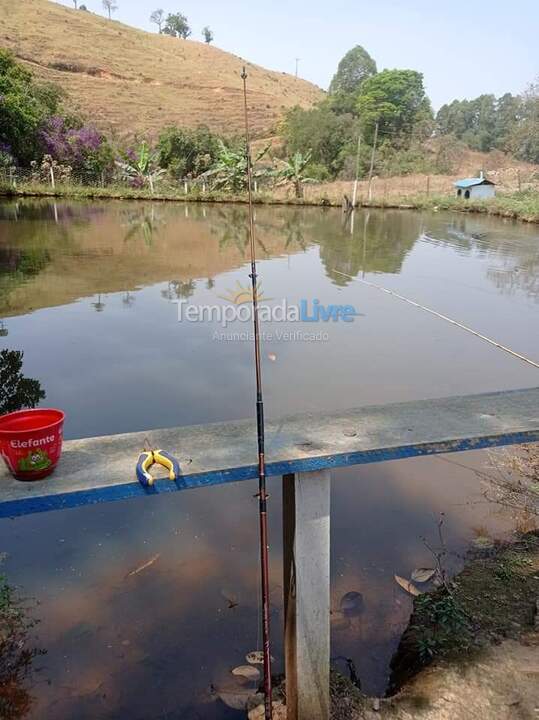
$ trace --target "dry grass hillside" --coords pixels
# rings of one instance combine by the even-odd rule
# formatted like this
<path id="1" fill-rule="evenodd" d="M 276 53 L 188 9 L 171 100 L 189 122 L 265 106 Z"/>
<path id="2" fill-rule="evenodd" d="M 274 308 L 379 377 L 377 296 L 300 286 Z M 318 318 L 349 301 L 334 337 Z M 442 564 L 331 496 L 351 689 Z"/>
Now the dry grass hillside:
<path id="1" fill-rule="evenodd" d="M 230 135 L 242 130 L 241 68 L 245 61 L 249 75 L 250 109 L 253 129 L 257 136 L 269 132 L 286 109 L 298 104 L 306 108 L 320 99 L 324 93 L 312 84 L 287 74 L 270 71 L 249 63 L 234 55 L 197 41 L 182 40 L 139 30 L 85 11 L 77 11 L 47 0 L 0 0 L 0 46 L 10 48 L 40 79 L 57 83 L 67 91 L 71 104 L 103 129 L 121 135 L 138 133 L 153 136 L 167 123 L 191 127 L 204 123 L 215 131 Z"/>

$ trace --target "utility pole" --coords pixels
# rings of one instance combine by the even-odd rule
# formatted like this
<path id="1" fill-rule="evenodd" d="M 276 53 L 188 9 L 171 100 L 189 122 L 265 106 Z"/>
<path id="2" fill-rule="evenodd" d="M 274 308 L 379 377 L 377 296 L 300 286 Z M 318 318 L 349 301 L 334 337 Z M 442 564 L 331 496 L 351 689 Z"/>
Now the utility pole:
<path id="1" fill-rule="evenodd" d="M 375 125 L 375 129 L 373 145 L 369 172 L 368 191 L 368 201 L 370 202 L 372 198 L 372 181 L 376 149 L 378 136 L 379 126 L 378 120 Z"/>

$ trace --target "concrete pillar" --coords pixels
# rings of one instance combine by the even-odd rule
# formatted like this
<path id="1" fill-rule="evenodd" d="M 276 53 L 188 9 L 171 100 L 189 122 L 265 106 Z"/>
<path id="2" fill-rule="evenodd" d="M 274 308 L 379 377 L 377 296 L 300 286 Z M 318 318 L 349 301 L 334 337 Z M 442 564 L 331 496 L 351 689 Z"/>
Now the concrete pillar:
<path id="1" fill-rule="evenodd" d="M 330 475 L 327 470 L 283 476 L 283 549 L 285 629 L 285 662 L 287 705 L 287 720 L 329 720 L 330 614 L 330 568 L 329 561 L 330 539 Z"/>

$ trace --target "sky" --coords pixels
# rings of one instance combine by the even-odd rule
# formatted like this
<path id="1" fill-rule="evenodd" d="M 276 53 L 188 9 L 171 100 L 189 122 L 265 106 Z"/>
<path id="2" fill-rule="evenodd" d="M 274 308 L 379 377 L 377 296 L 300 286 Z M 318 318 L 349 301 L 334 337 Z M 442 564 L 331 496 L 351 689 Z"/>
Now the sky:
<path id="1" fill-rule="evenodd" d="M 341 57 L 354 45 L 363 45 L 376 61 L 379 69 L 390 68 L 414 69 L 424 73 L 426 89 L 435 109 L 453 99 L 473 98 L 483 93 L 492 93 L 498 96 L 506 92 L 519 93 L 539 75 L 539 0 L 462 0 L 458 3 L 433 0 L 314 0 L 176 0 L 115 0 L 118 6 L 114 19 L 151 32 L 157 28 L 149 22 L 150 13 L 158 7 L 167 12 L 181 12 L 186 15 L 193 31 L 193 39 L 201 39 L 201 29 L 208 24 L 215 35 L 214 45 L 270 69 L 294 73 L 298 57 L 300 76 L 326 89 Z M 102 0 L 82 0 L 91 12 L 103 14 Z M 56 0 L 62 4 L 73 7 L 73 0 Z"/>

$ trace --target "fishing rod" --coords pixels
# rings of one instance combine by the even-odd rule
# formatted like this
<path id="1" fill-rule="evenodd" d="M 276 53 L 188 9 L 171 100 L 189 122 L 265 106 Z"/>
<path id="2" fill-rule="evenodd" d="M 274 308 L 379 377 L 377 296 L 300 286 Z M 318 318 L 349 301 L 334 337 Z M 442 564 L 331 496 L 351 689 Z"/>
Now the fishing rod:
<path id="1" fill-rule="evenodd" d="M 270 638 L 268 532 L 267 521 L 267 502 L 266 483 L 264 410 L 262 386 L 260 340 L 258 308 L 258 293 L 252 185 L 252 165 L 250 145 L 250 133 L 247 100 L 247 74 L 244 66 L 241 76 L 243 84 L 246 154 L 246 173 L 248 196 L 249 236 L 250 244 L 252 297 L 256 384 L 256 405 L 258 450 L 259 502 L 260 559 L 261 565 L 262 615 L 264 689 L 265 720 L 272 720 L 272 690 Z"/>

